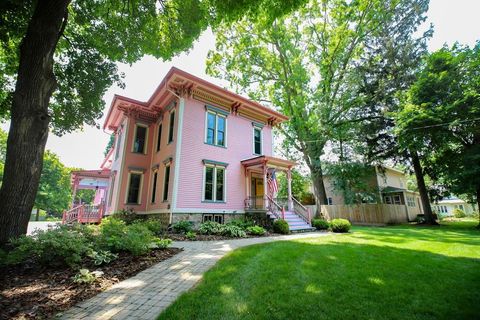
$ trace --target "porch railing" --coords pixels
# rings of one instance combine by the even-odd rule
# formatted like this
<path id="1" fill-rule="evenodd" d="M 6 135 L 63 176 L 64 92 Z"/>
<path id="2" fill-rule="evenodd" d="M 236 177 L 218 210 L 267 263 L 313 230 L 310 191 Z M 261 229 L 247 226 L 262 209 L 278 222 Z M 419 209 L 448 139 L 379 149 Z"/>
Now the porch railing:
<path id="1" fill-rule="evenodd" d="M 267 196 L 268 200 L 268 205 L 267 210 L 275 216 L 275 218 L 280 219 L 284 219 L 285 217 L 285 211 L 284 207 L 278 204 L 274 199 L 269 196 Z"/>
<path id="2" fill-rule="evenodd" d="M 103 216 L 103 208 L 104 208 L 103 204 L 97 205 L 87 205 L 83 204 L 66 211 L 63 213 L 62 224 L 70 224 L 75 222 L 82 223 L 100 223 Z"/>
<path id="3" fill-rule="evenodd" d="M 310 225 L 311 223 L 311 214 L 310 210 L 301 204 L 297 199 L 292 196 L 293 204 L 293 208 L 296 214 L 300 216 L 306 223 Z"/>
<path id="4" fill-rule="evenodd" d="M 247 197 L 245 200 L 245 209 L 250 210 L 260 210 L 264 209 L 264 201 L 263 196 L 250 196 L 252 197 Z"/>

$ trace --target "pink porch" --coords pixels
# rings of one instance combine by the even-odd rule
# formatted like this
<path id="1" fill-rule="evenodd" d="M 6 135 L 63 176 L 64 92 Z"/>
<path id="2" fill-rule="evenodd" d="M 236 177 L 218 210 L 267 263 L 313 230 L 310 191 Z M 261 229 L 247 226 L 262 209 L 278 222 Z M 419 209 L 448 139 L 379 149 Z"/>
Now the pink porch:
<path id="1" fill-rule="evenodd" d="M 81 223 L 99 223 L 101 220 L 105 212 L 105 200 L 108 193 L 110 174 L 110 169 L 104 169 L 100 170 L 92 170 L 72 171 L 72 190 L 73 198 L 70 210 L 64 212 L 62 222 L 64 224 L 76 222 Z M 95 190 L 95 196 L 92 204 L 88 204 L 75 202 L 75 196 L 80 189 L 86 189 Z"/>

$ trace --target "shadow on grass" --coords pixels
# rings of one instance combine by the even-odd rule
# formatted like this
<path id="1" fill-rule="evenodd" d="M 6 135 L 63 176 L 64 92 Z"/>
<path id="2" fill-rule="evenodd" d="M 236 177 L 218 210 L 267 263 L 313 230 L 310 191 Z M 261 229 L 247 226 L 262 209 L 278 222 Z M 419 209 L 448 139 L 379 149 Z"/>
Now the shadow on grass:
<path id="1" fill-rule="evenodd" d="M 294 242 L 280 242 L 251 246 L 236 250 L 220 261 L 215 267 L 205 274 L 204 279 L 196 288 L 183 295 L 161 315 L 159 319 L 352 319 L 472 319 L 477 318 L 480 292 L 480 260 L 454 257 L 420 251 L 345 242 L 329 242 L 324 243 Z"/>

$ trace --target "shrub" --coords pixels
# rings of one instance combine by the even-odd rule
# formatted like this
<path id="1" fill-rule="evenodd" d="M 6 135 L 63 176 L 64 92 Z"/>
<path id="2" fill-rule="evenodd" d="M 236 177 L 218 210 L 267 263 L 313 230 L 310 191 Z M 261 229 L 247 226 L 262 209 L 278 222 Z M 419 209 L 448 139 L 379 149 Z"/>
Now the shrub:
<path id="1" fill-rule="evenodd" d="M 222 234 L 224 225 L 218 223 L 213 221 L 208 221 L 200 224 L 198 231 L 202 234 L 215 235 Z"/>
<path id="2" fill-rule="evenodd" d="M 127 224 L 131 224 L 137 220 L 139 220 L 139 217 L 133 209 L 126 210 L 124 209 L 113 213 L 111 217 L 115 219 L 121 220 Z"/>
<path id="3" fill-rule="evenodd" d="M 157 239 L 155 242 L 155 246 L 156 244 L 157 248 L 164 249 L 170 246 L 172 242 L 172 240 L 167 238 L 165 239 Z"/>
<path id="4" fill-rule="evenodd" d="M 246 233 L 241 227 L 234 225 L 230 225 L 226 224 L 228 225 L 223 225 L 223 227 L 222 234 L 229 237 L 246 237 Z"/>
<path id="5" fill-rule="evenodd" d="M 94 282 L 102 275 L 103 275 L 103 272 L 99 271 L 90 272 L 88 269 L 80 269 L 78 273 L 73 277 L 73 282 L 78 283 L 82 284 L 83 283 L 90 284 Z"/>
<path id="6" fill-rule="evenodd" d="M 465 218 L 466 216 L 465 212 L 462 210 L 458 208 L 456 208 L 453 210 L 453 214 L 455 218 Z"/>
<path id="7" fill-rule="evenodd" d="M 66 226 L 60 226 L 54 229 L 45 231 L 41 230 L 36 230 L 31 237 L 23 236 L 10 242 L 14 249 L 8 255 L 7 262 L 13 264 L 25 262 L 28 258 L 47 266 L 60 265 L 64 264 L 73 267 L 79 264 L 82 260 L 91 250 L 93 245 L 85 235 L 78 230 L 82 229 L 84 232 L 86 227 L 76 226 L 73 228 Z"/>
<path id="8" fill-rule="evenodd" d="M 92 251 L 88 253 L 88 257 L 90 257 L 96 266 L 97 265 L 107 264 L 118 258 L 118 255 L 105 250 L 96 251 L 92 250 Z"/>
<path id="9" fill-rule="evenodd" d="M 349 231 L 351 227 L 351 223 L 348 220 L 344 219 L 333 219 L 330 223 L 331 230 L 334 232 L 339 233 L 344 233 Z"/>
<path id="10" fill-rule="evenodd" d="M 135 255 L 141 255 L 150 251 L 152 247 L 152 244 L 156 243 L 159 239 L 155 237 L 153 233 L 149 230 L 147 226 L 142 223 L 137 223 L 127 226 L 126 223 L 121 220 L 115 219 L 104 219 L 100 227 L 100 244 L 102 248 L 115 252 L 127 251 Z"/>
<path id="11" fill-rule="evenodd" d="M 186 220 L 181 220 L 183 221 L 179 221 L 174 224 L 173 224 L 172 228 L 174 232 L 179 233 L 186 233 L 193 230 L 193 222 Z"/>
<path id="12" fill-rule="evenodd" d="M 316 228 L 318 230 L 327 230 L 329 227 L 329 222 L 323 219 L 313 219 L 312 222 L 312 226 Z"/>
<path id="13" fill-rule="evenodd" d="M 195 240 L 196 238 L 196 233 L 192 231 L 188 231 L 185 235 L 185 237 L 189 240 Z"/>
<path id="14" fill-rule="evenodd" d="M 263 235 L 267 232 L 266 231 L 263 227 L 259 226 L 251 226 L 246 229 L 246 230 L 248 234 L 255 235 Z"/>
<path id="15" fill-rule="evenodd" d="M 274 232 L 282 234 L 289 234 L 290 231 L 289 228 L 288 222 L 282 219 L 277 219 L 279 220 L 275 220 L 273 224 L 273 228 Z"/>
<path id="16" fill-rule="evenodd" d="M 244 230 L 248 229 L 247 228 L 255 225 L 252 219 L 234 219 L 227 223 L 227 225 L 234 225 L 239 227 L 243 229 Z"/>
<path id="17" fill-rule="evenodd" d="M 139 220 L 135 221 L 134 224 L 139 224 L 143 225 L 148 229 L 154 234 L 156 235 L 160 235 L 164 233 L 165 229 L 165 227 L 162 223 L 160 219 L 155 219 L 151 218 L 153 219 Z"/>

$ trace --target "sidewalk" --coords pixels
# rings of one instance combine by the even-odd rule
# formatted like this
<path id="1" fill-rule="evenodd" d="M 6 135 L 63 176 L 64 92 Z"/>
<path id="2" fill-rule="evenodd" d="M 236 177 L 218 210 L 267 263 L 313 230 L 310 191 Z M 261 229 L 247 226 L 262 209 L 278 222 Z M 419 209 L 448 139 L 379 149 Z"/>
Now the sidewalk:
<path id="1" fill-rule="evenodd" d="M 60 319 L 154 319 L 180 295 L 194 286 L 201 278 L 203 273 L 209 269 L 221 258 L 230 251 L 244 246 L 281 240 L 290 240 L 325 236 L 329 233 L 312 232 L 307 233 L 273 237 L 240 239 L 236 240 L 210 241 L 173 242 L 173 247 L 183 247 L 184 251 L 139 273 L 133 277 L 118 283 L 96 296 L 77 305 L 63 313 Z"/>

